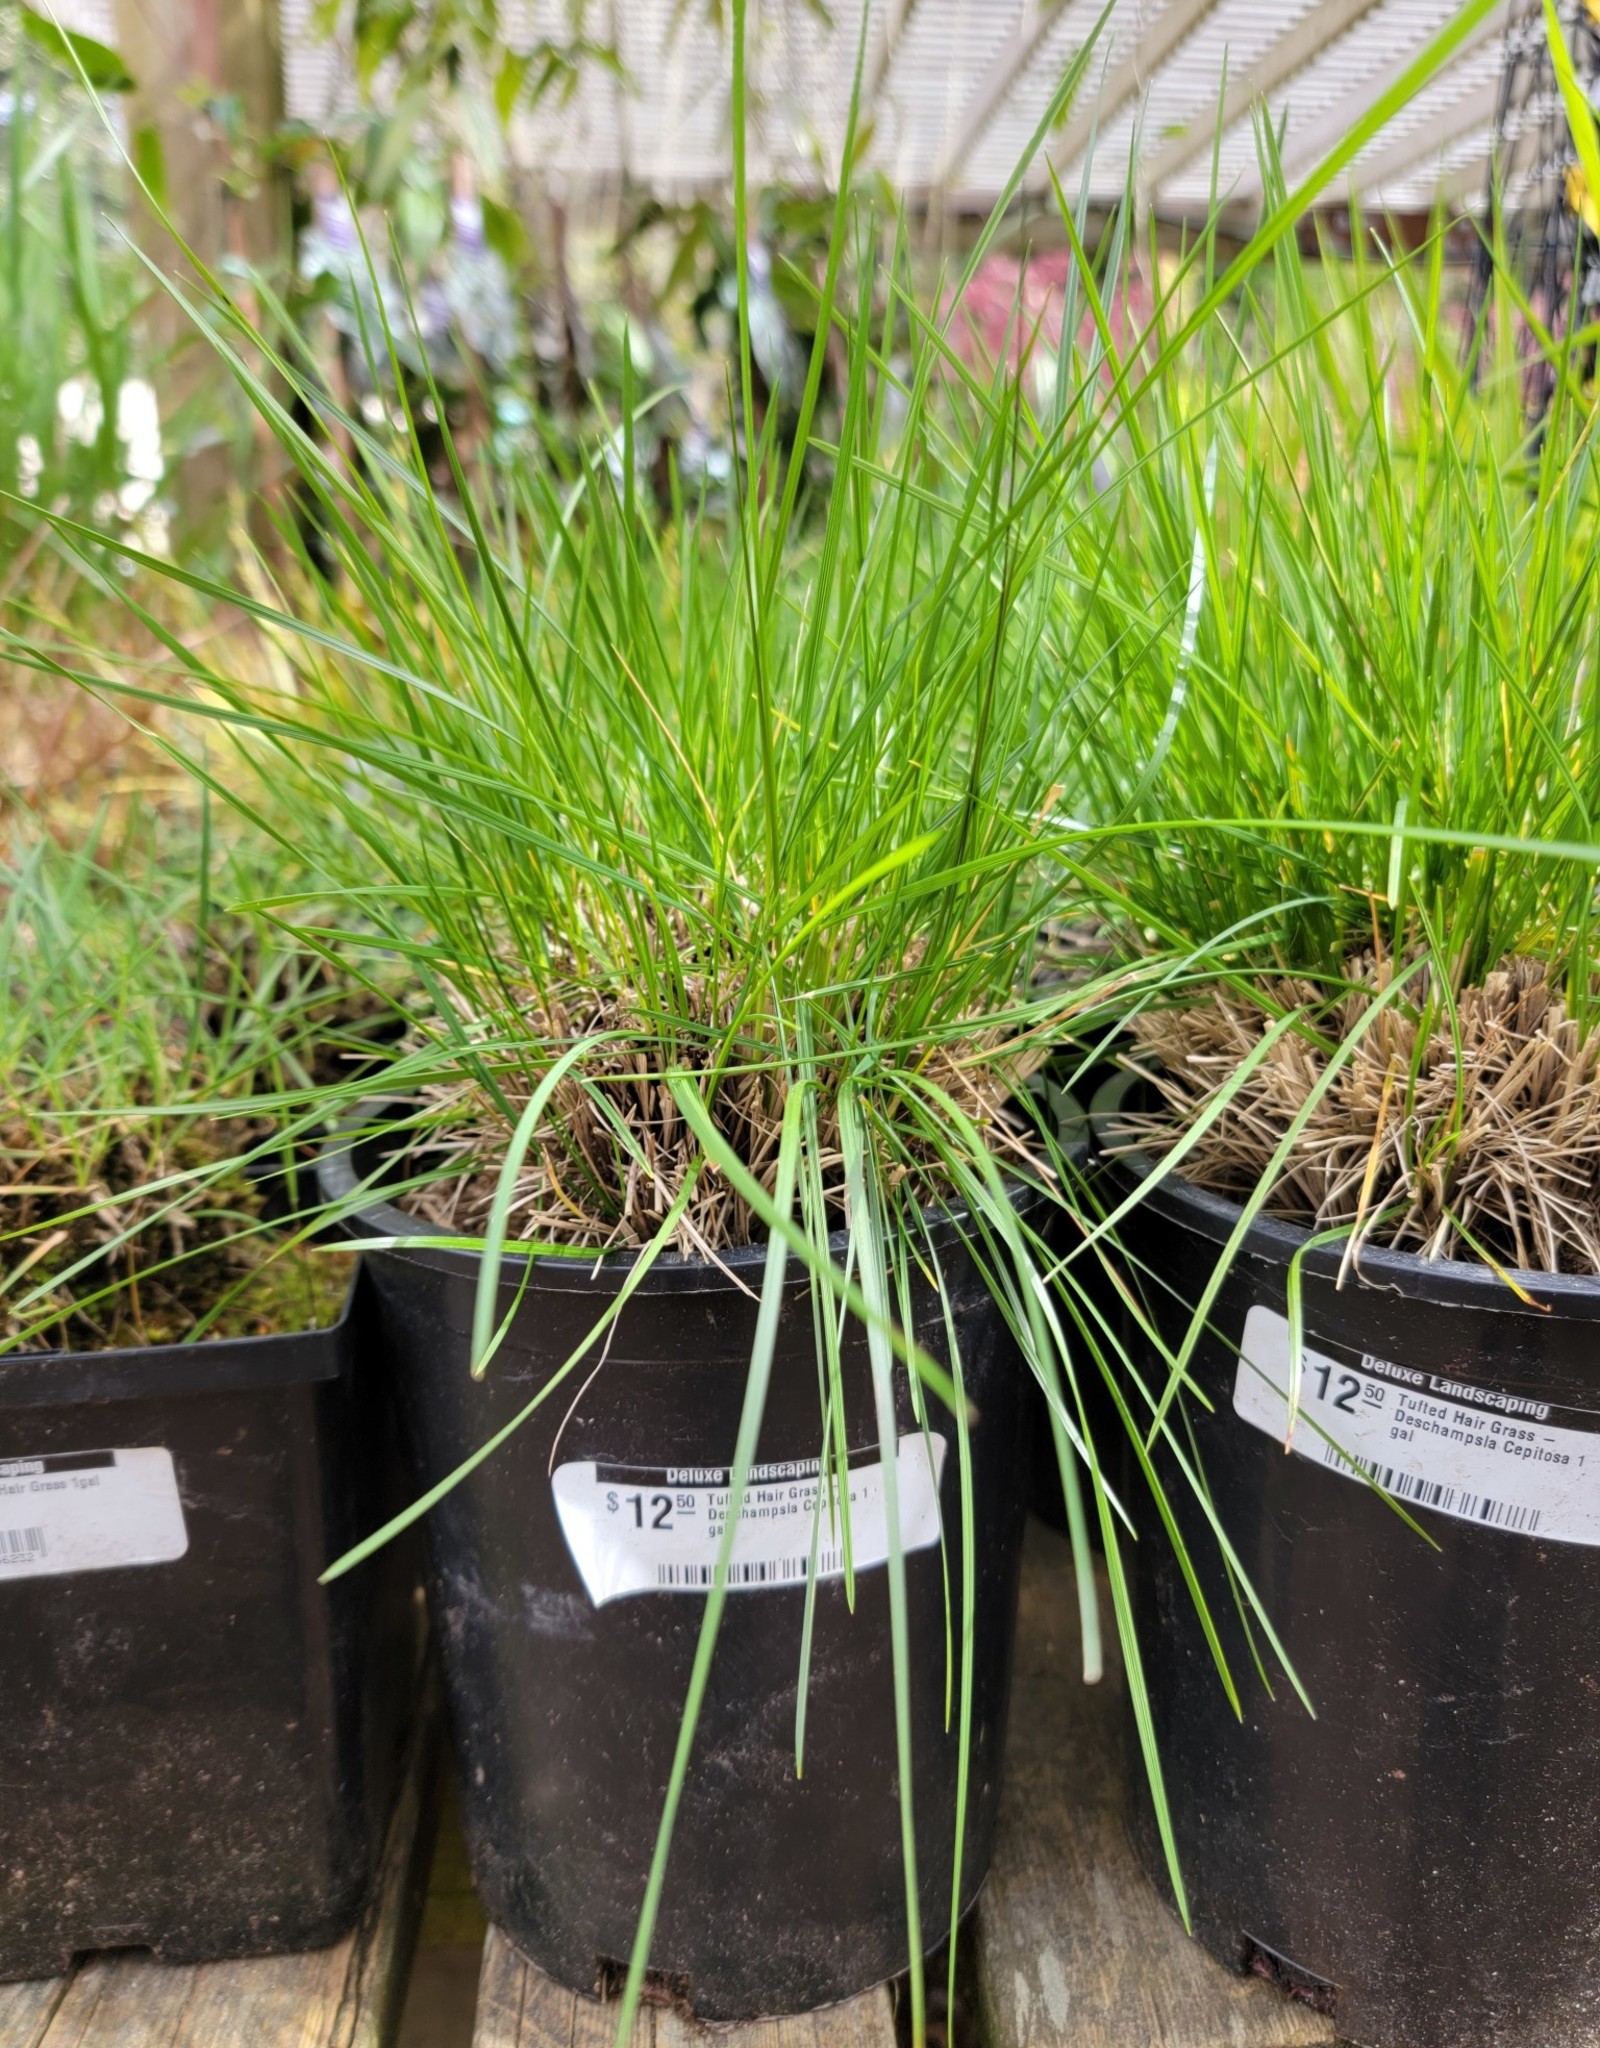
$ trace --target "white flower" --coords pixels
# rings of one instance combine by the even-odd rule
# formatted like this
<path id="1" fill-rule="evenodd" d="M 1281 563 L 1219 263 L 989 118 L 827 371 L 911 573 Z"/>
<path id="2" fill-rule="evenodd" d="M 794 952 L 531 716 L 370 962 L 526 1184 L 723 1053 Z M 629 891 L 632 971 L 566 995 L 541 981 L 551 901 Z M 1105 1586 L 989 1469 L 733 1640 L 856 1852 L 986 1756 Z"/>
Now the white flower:
<path id="1" fill-rule="evenodd" d="M 31 498 L 37 496 L 44 465 L 42 451 L 38 440 L 33 434 L 25 433 L 19 436 L 16 444 L 18 484 L 21 496 Z"/>
<path id="2" fill-rule="evenodd" d="M 123 381 L 118 393 L 116 432 L 125 449 L 123 466 L 129 478 L 152 487 L 164 477 L 158 404 L 154 387 L 141 377 Z M 140 504 L 148 500 L 148 490 Z"/>
<path id="3" fill-rule="evenodd" d="M 170 523 L 167 508 L 157 501 L 147 506 L 135 524 L 135 537 L 146 553 L 157 556 L 167 556 L 170 552 Z"/>
<path id="4" fill-rule="evenodd" d="M 117 437 L 128 442 L 150 437 L 159 438 L 160 426 L 157 396 L 153 386 L 146 379 L 134 377 L 124 380 L 119 389 L 117 408 Z"/>
<path id="5" fill-rule="evenodd" d="M 123 518 L 130 521 L 135 520 L 153 498 L 156 486 L 155 482 L 144 478 L 134 477 L 122 485 L 117 492 L 117 505 Z"/>
<path id="6" fill-rule="evenodd" d="M 69 437 L 84 446 L 92 446 L 98 437 L 104 417 L 103 405 L 98 383 L 84 372 L 63 381 L 57 392 L 57 413 Z"/>

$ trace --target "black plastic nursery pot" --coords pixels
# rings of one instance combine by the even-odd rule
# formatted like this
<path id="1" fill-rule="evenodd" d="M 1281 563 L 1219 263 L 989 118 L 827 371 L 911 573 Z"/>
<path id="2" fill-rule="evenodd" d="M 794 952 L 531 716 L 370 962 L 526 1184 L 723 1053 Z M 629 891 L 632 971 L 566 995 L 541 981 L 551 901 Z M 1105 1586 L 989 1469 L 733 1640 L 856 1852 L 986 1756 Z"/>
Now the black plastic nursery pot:
<path id="1" fill-rule="evenodd" d="M 662 1257 L 629 1300 L 607 1345 L 426 1517 L 429 1593 L 456 1749 L 473 1874 L 490 1916 L 541 1969 L 583 1994 L 611 1986 L 632 1950 L 719 1538 L 753 1338 L 763 1247 L 706 1262 Z M 852 1615 L 827 1527 L 822 1530 L 807 1692 L 803 1776 L 796 1776 L 796 1719 L 821 1420 L 811 1301 L 802 1268 L 787 1290 L 763 1426 L 650 1956 L 654 1990 L 708 2020 L 803 2012 L 895 1976 L 909 1964 L 888 1602 L 888 1525 L 864 1331 L 852 1323 L 843 1340 L 856 1572 Z M 484 1381 L 468 1377 L 476 1255 L 380 1246 L 368 1253 L 377 1347 L 398 1381 L 420 1488 L 437 1482 L 523 1407 L 593 1326 L 627 1271 L 627 1260 L 508 1262 L 501 1307 L 522 1299 Z M 971 1404 L 975 1595 L 970 1770 L 959 1892 L 965 1909 L 986 1874 L 995 1817 L 1025 1512 L 1023 1362 L 952 1229 L 934 1230 Z M 926 1437 L 898 1371 L 896 1469 L 910 1621 L 913 1794 L 923 1939 L 931 1950 L 948 1932 L 954 1876 L 959 1722 L 962 1582 L 960 1479 L 954 1424 L 931 1400 Z M 917 1283 L 915 1334 L 934 1357 L 948 1358 L 945 1312 L 930 1285 Z M 347 1200 L 375 1163 L 360 1146 L 326 1158 L 324 1194 Z M 355 1220 L 383 1239 L 428 1234 L 417 1220 L 375 1201 Z"/>
<path id="2" fill-rule="evenodd" d="M 1313 1720 L 1279 1672 L 1265 1691 L 1214 1544 L 1169 1457 L 1165 1474 L 1246 1707 L 1236 1721 L 1156 1518 L 1134 1549 L 1138 1623 L 1180 1862 L 1200 1939 L 1226 1964 L 1268 1975 L 1332 2013 L 1341 2038 L 1378 2048 L 1539 2048 L 1600 2035 L 1600 1281 L 1577 1276 L 1519 1275 L 1540 1306 L 1527 1308 L 1491 1269 L 1369 1249 L 1341 1290 L 1338 1246 L 1305 1255 L 1303 1378 L 1292 1455 L 1286 1455 L 1289 1354 L 1285 1277 L 1303 1234 L 1271 1219 L 1252 1226 L 1211 1311 L 1191 1372 L 1210 1409 L 1187 1399 L 1185 1421 L 1217 1511 L 1317 1710 Z M 1181 1337 L 1239 1214 L 1232 1203 L 1169 1177 L 1121 1227 L 1171 1342 Z M 1096 1136 L 1110 1142 L 1131 1084 L 1126 1076 L 1095 1099 Z M 1432 1549 L 1331 1446 L 1359 1461 L 1430 1532 Z M 1147 1866 L 1167 1882 L 1147 1801 L 1135 1818 Z M 1108 1166 L 1129 1186 L 1150 1170 L 1135 1154 Z"/>
<path id="3" fill-rule="evenodd" d="M 1025 1397 L 1028 1407 L 1029 1471 L 1029 1506 L 1049 1527 L 1064 1533 L 1068 1525 L 1058 1455 L 1048 1404 L 1037 1380 L 1030 1375 Z M 1075 1094 L 1057 1087 L 1062 1151 L 1072 1165 L 1081 1169 L 1090 1157 L 1089 1119 Z M 1066 1214 L 1058 1209 L 1048 1220 L 1046 1235 L 1052 1253 L 1059 1258 L 1069 1250 L 1076 1232 Z"/>
<path id="4" fill-rule="evenodd" d="M 1030 1510 L 1057 1533 L 1067 1533 L 1068 1523 L 1058 1451 L 1047 1402 L 1038 1381 L 1029 1375 Z M 1070 1327 L 1067 1341 L 1076 1348 L 1080 1390 L 1091 1436 L 1114 1484 L 1120 1480 L 1126 1433 L 1083 1335 Z M 1081 1094 L 1057 1083 L 1057 1110 L 1063 1153 L 1073 1166 L 1092 1175 L 1094 1167 L 1088 1113 L 1080 1105 L 1113 1071 L 1108 1062 L 1097 1061 L 1080 1079 Z M 1072 1268 L 1076 1285 L 1083 1291 L 1093 1315 L 1113 1328 L 1120 1326 L 1120 1302 L 1100 1260 L 1091 1253 L 1078 1259 Z M 1058 1207 L 1047 1220 L 1046 1239 L 1055 1257 L 1068 1256 L 1082 1241 L 1082 1231 L 1072 1216 Z M 1080 1063 L 1073 1053 L 1058 1055 L 1051 1067 L 1073 1074 Z M 1099 1523 L 1092 1510 L 1088 1510 L 1090 1541 L 1100 1548 Z M 1097 1342 L 1103 1333 L 1098 1322 L 1094 1327 Z"/>
<path id="5" fill-rule="evenodd" d="M 402 1545 L 324 1590 L 317 1574 L 395 1502 L 394 1434 L 372 1366 L 351 1344 L 352 1301 L 332 1327 L 302 1333 L 88 1353 L 0 1355 L 0 1979 L 57 1975 L 83 1949 L 146 1946 L 167 1962 L 198 1962 L 321 1945 L 341 1937 L 360 1912 L 389 1804 L 421 1646 L 413 1560 Z"/>

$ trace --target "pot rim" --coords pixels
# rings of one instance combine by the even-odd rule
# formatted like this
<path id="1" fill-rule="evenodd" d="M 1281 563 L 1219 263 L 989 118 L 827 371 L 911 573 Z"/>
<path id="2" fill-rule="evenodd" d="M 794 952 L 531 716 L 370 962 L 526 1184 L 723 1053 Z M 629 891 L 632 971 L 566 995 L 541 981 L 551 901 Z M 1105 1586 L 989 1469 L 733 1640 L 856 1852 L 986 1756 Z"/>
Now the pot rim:
<path id="1" fill-rule="evenodd" d="M 1415 1253 L 1371 1246 L 1361 1253 L 1358 1281 L 1361 1286 L 1443 1306 L 1522 1317 L 1600 1321 L 1600 1276 L 1517 1269 L 1510 1276 L 1541 1305 L 1530 1310 L 1491 1267 L 1475 1262 L 1425 1259 Z M 1178 1222 L 1217 1244 L 1225 1244 L 1238 1223 L 1241 1205 L 1173 1173 L 1143 1194 L 1141 1206 L 1169 1221 Z M 1121 1129 L 1126 1097 L 1141 1078 L 1127 1069 L 1102 1084 L 1092 1099 L 1088 1116 L 1103 1169 L 1130 1192 L 1142 1187 L 1159 1162 L 1137 1146 L 1113 1152 L 1109 1143 Z M 1259 1215 L 1242 1239 L 1237 1256 L 1287 1268 L 1311 1233 L 1281 1218 Z M 1301 1265 L 1309 1275 L 1336 1281 L 1344 1255 L 1341 1245 L 1306 1250 Z"/>
<path id="2" fill-rule="evenodd" d="M 637 1287 L 638 1294 L 742 1291 L 764 1273 L 768 1247 L 764 1242 L 722 1249 L 715 1260 L 662 1251 Z M 618 1291 L 641 1254 L 638 1248 L 628 1247 L 581 1256 L 507 1254 L 502 1274 L 531 1268 L 530 1281 L 541 1289 L 607 1294 Z M 370 1135 L 387 1104 L 381 1097 L 371 1098 L 335 1128 L 317 1155 L 316 1174 L 326 1202 L 348 1201 L 362 1183 L 355 1158 L 363 1134 Z M 430 1239 L 448 1234 L 379 1197 L 346 1209 L 339 1226 L 358 1238 Z M 475 1271 L 479 1261 L 477 1252 L 434 1246 L 395 1246 L 376 1256 L 395 1257 L 453 1272 Z M 966 1242 L 960 1226 L 967 1212 L 960 1207 L 949 1212 L 929 1213 L 928 1241 L 936 1252 Z M 792 1257 L 784 1286 L 798 1290 L 809 1285 L 811 1276 L 803 1262 Z M 829 1255 L 842 1264 L 850 1238 L 842 1228 L 829 1235 Z M 1088 1114 L 1078 1109 L 1081 1137 L 1065 1148 L 1071 1153 L 1088 1152 Z M 1028 1184 L 1007 1174 L 1004 1184 L 1013 1197 L 1028 1192 Z M 1034 1190 L 1030 1208 L 1043 1199 L 1042 1190 Z"/>
<path id="3" fill-rule="evenodd" d="M 0 1411 L 24 1407 L 67 1407 L 88 1403 L 266 1391 L 335 1380 L 346 1370 L 348 1332 L 361 1275 L 359 1255 L 337 1314 L 332 1322 L 300 1330 L 71 1352 L 33 1350 L 0 1353 Z"/>

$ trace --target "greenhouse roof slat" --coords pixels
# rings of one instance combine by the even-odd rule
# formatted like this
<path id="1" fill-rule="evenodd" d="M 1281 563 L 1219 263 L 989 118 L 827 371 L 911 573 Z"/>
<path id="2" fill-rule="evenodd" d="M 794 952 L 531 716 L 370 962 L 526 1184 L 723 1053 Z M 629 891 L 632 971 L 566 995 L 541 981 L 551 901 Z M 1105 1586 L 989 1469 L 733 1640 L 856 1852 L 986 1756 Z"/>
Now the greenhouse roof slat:
<path id="1" fill-rule="evenodd" d="M 986 132 L 998 110 L 1007 102 L 1020 76 L 1057 23 L 1067 0 L 1027 0 L 1008 40 L 1002 46 L 963 113 L 959 129 L 943 155 L 934 183 L 948 187 L 965 165 L 969 153 Z"/>
<path id="2" fill-rule="evenodd" d="M 1291 182 L 1337 144 L 1402 77 L 1426 45 L 1459 11 L 1460 0 L 1386 0 L 1386 4 L 1354 25 L 1348 33 L 1267 102 L 1268 119 L 1287 124 L 1283 166 Z M 1431 118 L 1464 90 L 1462 68 L 1476 59 L 1498 76 L 1505 10 L 1501 8 L 1472 33 L 1434 84 L 1415 96 L 1370 145 L 1375 151 Z M 1228 139 L 1236 196 L 1242 203 L 1259 203 L 1261 188 L 1260 173 L 1248 122 Z M 1364 190 L 1361 158 L 1347 171 L 1345 183 Z"/>
<path id="3" fill-rule="evenodd" d="M 1210 145 L 1218 126 L 1224 133 L 1246 118 L 1257 99 L 1264 100 L 1311 62 L 1319 53 L 1379 4 L 1379 0 L 1321 0 L 1273 41 L 1262 56 L 1228 84 L 1220 115 L 1193 122 L 1167 143 L 1141 171 L 1142 181 L 1151 191 L 1157 191 Z"/>
<path id="4" fill-rule="evenodd" d="M 1291 183 L 1344 138 L 1458 11 L 1462 0 L 1115 0 L 1068 119 L 1047 148 L 1068 192 L 1103 202 L 1121 197 L 1136 152 L 1138 192 L 1161 215 L 1193 218 L 1216 192 L 1245 210 L 1261 204 L 1257 120 L 1282 125 L 1284 170 Z M 1001 189 L 1102 12 L 1102 0 L 867 0 L 863 95 L 872 164 L 909 193 L 980 205 Z M 517 154 L 562 186 L 627 181 L 675 198 L 727 185 L 731 164 L 726 0 L 589 0 L 588 33 L 614 34 L 626 76 L 592 65 L 570 97 L 518 121 Z M 838 160 L 863 17 L 852 3 L 824 10 L 813 0 L 750 0 L 751 177 L 823 183 Z M 1486 179 L 1511 2 L 1507 0 L 1462 45 L 1443 72 L 1366 145 L 1330 194 L 1408 210 L 1467 195 Z M 315 0 L 280 0 L 286 100 L 290 116 L 324 124 L 355 104 L 347 50 L 314 37 Z M 515 41 L 571 34 L 568 0 L 501 0 L 501 22 Z M 64 24 L 112 40 L 114 0 L 56 0 Z M 1047 196 L 1050 171 L 1042 153 L 1025 182 Z"/>
<path id="5" fill-rule="evenodd" d="M 1149 87 L 1156 73 L 1222 0 L 1168 0 L 1166 5 L 1144 30 L 1125 57 L 1105 77 L 1089 104 L 1075 111 L 1058 142 L 1050 149 L 1056 166 L 1069 170 L 1087 149 L 1098 130 L 1132 98 Z M 1122 11 L 1120 7 L 1111 19 L 1115 29 Z"/>
<path id="6" fill-rule="evenodd" d="M 872 40 L 865 76 L 865 96 L 869 104 L 874 100 L 893 61 L 901 38 L 919 0 L 888 0 L 881 30 Z"/>
<path id="7" fill-rule="evenodd" d="M 1327 0 L 1225 0 L 1182 44 L 1182 60 L 1165 64 L 1145 92 L 1100 130 L 1089 182 L 1100 193 L 1124 181 L 1130 156 L 1138 152 L 1138 186 L 1148 200 L 1165 205 L 1165 191 L 1152 178 L 1153 156 L 1167 140 L 1198 135 L 1205 139 L 1193 165 L 1203 191 L 1209 189 L 1211 161 L 1222 78 L 1248 76 L 1290 32 L 1320 12 Z"/>
<path id="8" fill-rule="evenodd" d="M 1500 94 L 1499 76 L 1492 76 L 1458 98 L 1435 118 L 1388 143 L 1378 153 L 1363 160 L 1362 181 L 1366 190 L 1379 194 L 1398 185 L 1404 174 L 1417 172 L 1430 158 L 1442 163 L 1466 137 L 1475 137 L 1479 156 L 1487 157 L 1488 141 Z"/>

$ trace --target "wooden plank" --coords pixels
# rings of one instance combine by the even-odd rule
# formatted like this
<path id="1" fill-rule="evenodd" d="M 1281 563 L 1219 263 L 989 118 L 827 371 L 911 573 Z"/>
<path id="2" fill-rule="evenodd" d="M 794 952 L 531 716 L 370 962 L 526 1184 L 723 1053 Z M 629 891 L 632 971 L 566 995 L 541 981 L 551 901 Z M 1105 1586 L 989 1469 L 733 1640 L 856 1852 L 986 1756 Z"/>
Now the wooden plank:
<path id="1" fill-rule="evenodd" d="M 530 1973 L 515 1949 L 492 1929 L 485 1941 L 479 1980 L 473 2048 L 505 2048 L 522 2040 L 534 2038 L 535 2026 L 530 2019 L 525 2037 L 524 2022 Z M 552 2043 L 552 2048 L 566 2048 L 566 2041 L 556 2039 L 556 2034 L 546 2031 L 543 2037 Z"/>
<path id="2" fill-rule="evenodd" d="M 0 2043 L 5 2048 L 38 2048 L 66 1993 L 70 1979 L 63 1978 L 16 1983 L 0 1984 Z"/>
<path id="3" fill-rule="evenodd" d="M 522 2039 L 514 2048 L 541 2048 L 558 2041 L 561 2027 L 566 2026 L 570 2048 L 613 2048 L 617 2023 L 615 2007 L 598 1999 L 564 1994 L 559 1986 L 544 1978 L 542 1972 L 525 1963 L 525 1968 L 536 1982 L 529 1986 L 527 2011 L 538 2023 L 532 2035 L 525 2029 Z M 631 2048 L 655 2048 L 657 2010 L 641 2004 L 632 2029 Z M 570 2020 L 561 2013 L 563 2004 L 570 2010 Z"/>
<path id="4" fill-rule="evenodd" d="M 881 1989 L 807 2015 L 784 2018 L 734 2030 L 740 2037 L 741 2048 L 790 2048 L 895 2048 L 896 2036 L 893 2005 L 887 1988 Z M 672 2015 L 658 2015 L 656 2048 L 692 2048 L 693 2039 L 705 2040 L 704 2031 L 685 2026 Z M 682 2030 L 668 2039 L 664 2031 L 668 2023 Z"/>
<path id="5" fill-rule="evenodd" d="M 304 2018 L 323 2038 L 337 2000 L 337 1983 L 330 2003 L 328 1951 L 309 1958 L 269 1958 L 252 1965 L 164 1966 L 145 1956 L 110 1955 L 92 1958 L 77 1970 L 41 2048 L 175 2048 L 260 2040 L 281 2048 L 297 2048 L 306 2037 L 296 2022 Z M 218 1998 L 217 1975 L 230 1977 L 246 1966 L 254 1973 L 249 1987 L 227 1982 Z M 292 1972 L 293 1998 L 286 2009 L 283 1963 L 302 1965 Z"/>
<path id="6" fill-rule="evenodd" d="M 332 2048 L 387 2048 L 398 2032 L 410 1969 L 423 1914 L 440 1807 L 443 1712 L 439 1678 L 430 1658 L 424 1677 L 395 1811 L 388 1831 L 369 1908 L 354 1932 Z"/>
<path id="7" fill-rule="evenodd" d="M 395 2037 L 422 1904 L 435 1810 L 439 1718 L 436 1691 L 430 1684 L 413 1730 L 371 1900 L 357 1928 L 341 1942 L 319 1951 L 197 1966 L 164 1965 L 143 1954 L 112 1954 L 85 1959 L 66 1979 L 0 1987 L 0 2048 L 244 2048 L 387 2048 Z"/>
<path id="8" fill-rule="evenodd" d="M 491 1928 L 485 1944 L 473 2048 L 612 2048 L 616 2007 L 565 1991 L 525 1959 L 497 1929 Z M 888 1990 L 881 1988 L 817 2013 L 737 2025 L 701 2026 L 670 2009 L 643 2007 L 635 2023 L 631 2048 L 896 2048 L 893 2012 Z"/>
<path id="9" fill-rule="evenodd" d="M 45 2039 L 46 2048 L 86 2048 L 86 2043 L 117 2044 L 117 2048 L 158 2048 L 178 2038 L 196 1973 L 193 1967 L 161 1968 L 145 1958 L 112 1956 L 89 1959 L 76 1970 Z"/>
<path id="10" fill-rule="evenodd" d="M 1269 1985 L 1232 1975 L 1186 1936 L 1177 1917 L 1141 1870 L 1123 1824 L 1124 1772 L 1121 1675 L 1109 1656 L 1107 1677 L 1095 1688 L 1083 1685 L 1069 1548 L 1065 1539 L 1035 1523 L 1028 1533 L 1005 1783 L 993 1869 L 978 1906 L 975 1949 L 981 2029 L 986 2048 L 1247 2048 L 1323 2048 L 1337 2039 L 1330 2020 L 1288 2000 Z"/>

